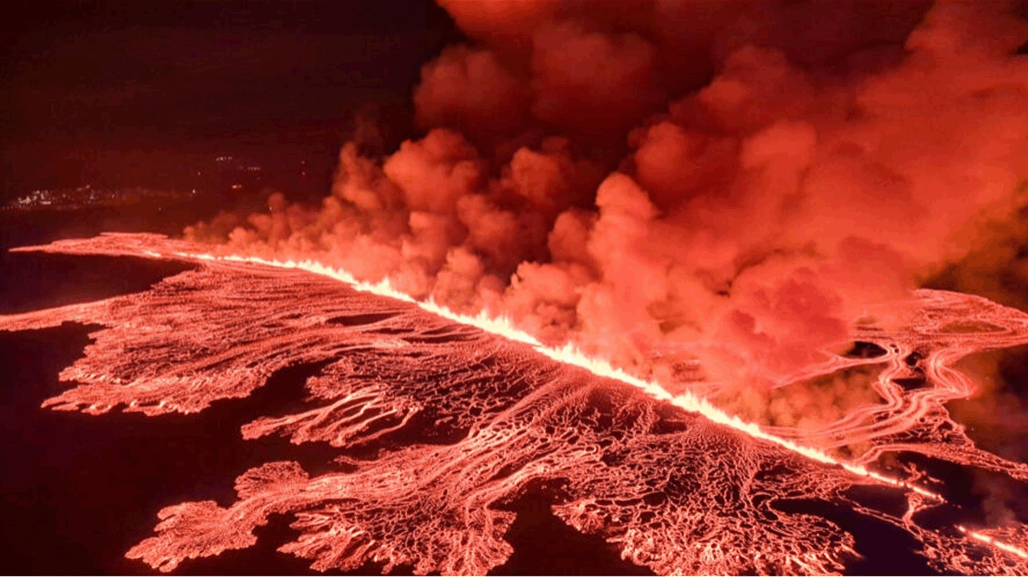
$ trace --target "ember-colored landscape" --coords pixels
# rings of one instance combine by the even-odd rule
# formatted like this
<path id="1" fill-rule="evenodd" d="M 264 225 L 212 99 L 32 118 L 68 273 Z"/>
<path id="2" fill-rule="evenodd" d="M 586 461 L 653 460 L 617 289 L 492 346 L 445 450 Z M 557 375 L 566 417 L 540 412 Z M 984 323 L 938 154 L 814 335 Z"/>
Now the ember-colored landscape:
<path id="1" fill-rule="evenodd" d="M 2 23 L 4 120 L 0 144 L 0 446 L 4 558 L 9 573 L 708 574 L 1028 574 L 1028 114 L 1028 2 L 841 0 L 390 0 L 93 4 L 63 0 L 53 8 L 28 6 Z"/>
<path id="2" fill-rule="evenodd" d="M 309 560 L 314 570 L 356 570 L 369 562 L 410 567 L 415 573 L 483 574 L 504 563 L 513 551 L 504 538 L 516 515 L 507 507 L 533 483 L 552 488 L 553 512 L 576 530 L 602 536 L 628 560 L 661 574 L 836 573 L 861 556 L 851 535 L 808 504 L 829 503 L 909 532 L 933 570 L 945 573 L 1000 574 L 1028 572 L 1028 528 L 1016 521 L 1002 527 L 974 527 L 945 499 L 946 485 L 908 459 L 882 456 L 920 456 L 999 473 L 1021 482 L 1028 480 L 1028 467 L 978 450 L 947 412 L 945 402 L 967 396 L 973 383 L 953 365 L 958 359 L 989 349 L 1028 343 L 1028 315 L 973 296 L 926 290 L 903 302 L 881 304 L 884 319 L 897 310 L 905 325 L 891 330 L 869 321 L 855 330 L 859 342 L 880 347 L 880 356 L 833 357 L 815 370 L 823 376 L 864 366 L 884 365 L 873 384 L 881 403 L 855 409 L 838 421 L 816 431 L 762 427 L 734 418 L 692 395 L 679 395 L 571 351 L 549 348 L 487 321 L 440 311 L 390 295 L 388 288 L 342 281 L 344 274 L 316 265 L 214 257 L 194 252 L 200 248 L 154 235 L 118 234 L 39 247 L 39 251 L 184 260 L 195 265 L 141 293 L 0 318 L 0 328 L 9 331 L 41 329 L 67 322 L 102 325 L 81 359 L 61 373 L 62 379 L 79 385 L 43 403 L 52 409 L 100 414 L 115 410 L 152 414 L 201 412 L 215 400 L 248 396 L 278 370 L 300 363 L 317 363 L 321 369 L 305 382 L 305 400 L 290 412 L 263 417 L 241 426 L 241 437 L 286 436 L 295 444 L 328 442 L 339 454 L 312 474 L 295 461 L 270 462 L 240 474 L 235 483 L 238 501 L 226 507 L 212 501 L 186 502 L 163 509 L 154 533 L 126 553 L 160 570 L 173 571 L 182 561 L 254 545 L 253 530 L 274 514 L 291 514 L 298 536 L 278 549 Z M 899 385 L 913 371 L 922 375 L 917 388 Z M 844 458 L 835 450 L 862 447 Z"/>

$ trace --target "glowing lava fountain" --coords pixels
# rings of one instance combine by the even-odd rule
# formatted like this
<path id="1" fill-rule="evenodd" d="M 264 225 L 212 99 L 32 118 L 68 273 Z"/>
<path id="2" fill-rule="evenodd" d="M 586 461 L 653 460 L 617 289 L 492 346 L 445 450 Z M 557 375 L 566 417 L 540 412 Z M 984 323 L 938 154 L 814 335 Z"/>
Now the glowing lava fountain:
<path id="1" fill-rule="evenodd" d="M 101 414 L 116 408 L 152 415 L 203 411 L 214 400 L 246 397 L 279 370 L 302 362 L 324 364 L 307 382 L 305 407 L 291 414 L 263 417 L 240 427 L 245 439 L 284 434 L 295 443 L 327 442 L 339 450 L 329 473 L 312 477 L 297 462 L 271 462 L 237 477 L 238 500 L 225 508 L 212 501 L 182 503 L 162 509 L 156 533 L 126 554 L 168 572 L 186 560 L 255 544 L 254 528 L 266 524 L 270 514 L 292 514 L 299 536 L 279 550 L 312 560 L 313 569 L 357 569 L 369 562 L 411 566 L 416 573 L 482 574 L 503 563 L 513 551 L 504 538 L 516 515 L 508 506 L 535 483 L 553 486 L 553 513 L 579 531 L 601 535 L 631 561 L 664 574 L 837 573 L 862 554 L 854 537 L 833 521 L 815 513 L 796 513 L 789 503 L 829 503 L 910 532 L 928 563 L 941 572 L 1028 574 L 1028 529 L 1016 522 L 1004 528 L 974 528 L 922 514 L 931 510 L 957 511 L 945 499 L 946 487 L 912 467 L 886 467 L 883 457 L 905 452 L 995 472 L 1021 482 L 1028 480 L 1028 467 L 978 450 L 943 404 L 973 394 L 973 382 L 954 368 L 955 361 L 974 352 L 1028 342 L 1028 315 L 967 295 L 920 290 L 910 302 L 881 306 L 907 310 L 905 328 L 857 327 L 857 339 L 880 346 L 887 353 L 871 359 L 832 358 L 822 373 L 865 365 L 885 365 L 873 387 L 884 403 L 856 408 L 836 422 L 815 431 L 760 427 L 743 421 L 690 394 L 678 395 L 571 350 L 547 348 L 500 320 L 462 316 L 314 263 L 277 263 L 254 258 L 203 255 L 201 248 L 155 235 L 106 235 L 25 250 L 185 260 L 197 268 L 168 278 L 142 293 L 0 318 L 1 330 L 18 331 L 51 327 L 68 321 L 103 325 L 81 359 L 60 374 L 77 386 L 43 403 L 47 407 Z M 906 357 L 919 350 L 926 386 L 909 390 L 896 384 Z M 903 508 L 883 507 L 857 497 L 859 485 L 902 498 Z M 844 461 L 832 450 L 858 444 L 863 453 Z"/>

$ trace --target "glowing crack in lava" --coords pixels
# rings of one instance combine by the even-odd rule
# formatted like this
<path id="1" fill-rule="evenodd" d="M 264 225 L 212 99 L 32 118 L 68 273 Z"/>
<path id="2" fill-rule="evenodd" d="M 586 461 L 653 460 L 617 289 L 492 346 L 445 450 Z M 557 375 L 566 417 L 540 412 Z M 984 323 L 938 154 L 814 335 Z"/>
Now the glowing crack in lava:
<path id="1" fill-rule="evenodd" d="M 904 329 L 888 331 L 869 323 L 857 328 L 857 339 L 883 347 L 886 354 L 868 359 L 838 357 L 818 369 L 826 374 L 861 365 L 885 365 L 873 386 L 884 402 L 854 409 L 837 422 L 815 431 L 759 427 L 742 421 L 691 395 L 677 395 L 567 350 L 548 349 L 492 320 L 466 318 L 392 294 L 388 287 L 338 282 L 347 275 L 315 265 L 201 256 L 196 246 L 155 235 L 120 234 L 26 249 L 73 254 L 127 255 L 195 262 L 196 268 L 167 278 L 146 292 L 0 318 L 0 330 L 18 331 L 56 326 L 66 321 L 103 325 L 81 359 L 60 374 L 77 386 L 43 404 L 54 409 L 101 414 L 114 409 L 152 414 L 202 411 L 214 400 L 245 397 L 278 370 L 301 362 L 325 364 L 306 384 L 305 408 L 291 414 L 263 417 L 241 427 L 244 439 L 287 435 L 293 443 L 326 442 L 339 449 L 326 474 L 312 477 L 296 462 L 271 462 L 237 477 L 238 500 L 225 508 L 212 501 L 182 503 L 162 509 L 156 532 L 126 553 L 162 571 L 173 571 L 182 561 L 254 545 L 254 530 L 274 514 L 292 514 L 298 537 L 279 550 L 312 560 L 313 569 L 355 569 L 372 560 L 391 568 L 409 564 L 416 573 L 482 574 L 506 561 L 513 549 L 503 538 L 516 516 L 509 505 L 536 482 L 554 486 L 553 513 L 577 530 L 602 536 L 631 561 L 663 574 L 836 573 L 861 556 L 854 537 L 828 518 L 782 506 L 807 500 L 840 505 L 909 533 L 920 545 L 920 554 L 939 572 L 1028 574 L 1028 528 L 1016 522 L 1001 528 L 972 527 L 958 521 L 943 484 L 911 466 L 883 459 L 907 451 L 1028 481 L 1028 468 L 977 449 L 943 405 L 972 393 L 972 381 L 953 367 L 957 360 L 974 352 L 1028 342 L 1028 315 L 974 296 L 921 290 L 908 302 L 881 306 L 906 312 Z M 894 382 L 911 369 L 904 359 L 918 350 L 926 384 L 905 389 Z M 869 487 L 903 502 L 903 507 L 883 507 L 856 496 L 857 487 Z M 836 447 L 864 447 L 856 458 L 837 458 Z"/>

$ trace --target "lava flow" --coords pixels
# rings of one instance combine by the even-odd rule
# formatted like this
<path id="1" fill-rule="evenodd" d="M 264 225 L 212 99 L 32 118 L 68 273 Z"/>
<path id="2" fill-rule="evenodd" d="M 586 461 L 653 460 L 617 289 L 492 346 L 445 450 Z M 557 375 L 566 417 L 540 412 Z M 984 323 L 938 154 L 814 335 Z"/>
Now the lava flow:
<path id="1" fill-rule="evenodd" d="M 1002 528 L 969 528 L 946 501 L 946 486 L 911 467 L 896 467 L 883 457 L 906 452 L 991 470 L 1021 481 L 1028 478 L 1027 468 L 976 449 L 942 404 L 968 393 L 969 379 L 952 367 L 956 359 L 976 351 L 1028 342 L 1028 315 L 968 295 L 924 290 L 899 307 L 911 313 L 903 330 L 858 327 L 859 338 L 885 348 L 885 355 L 868 359 L 837 358 L 822 370 L 886 363 L 876 386 L 884 403 L 856 409 L 833 425 L 815 431 L 763 428 L 745 422 L 692 395 L 679 395 L 571 351 L 545 348 L 526 335 L 501 331 L 503 322 L 465 317 L 393 294 L 388 287 L 351 283 L 344 273 L 309 264 L 273 264 L 197 255 L 197 247 L 153 235 L 106 235 L 29 249 L 72 254 L 129 255 L 195 261 L 196 268 L 168 278 L 142 293 L 0 318 L 0 330 L 19 331 L 56 326 L 66 321 L 103 324 L 82 358 L 61 373 L 61 379 L 78 385 L 43 404 L 54 409 L 101 414 L 113 409 L 150 414 L 202 412 L 214 400 L 247 396 L 282 368 L 311 361 L 326 364 L 307 384 L 303 410 L 262 418 L 241 426 L 244 439 L 287 435 L 293 443 L 328 442 L 340 452 L 327 473 L 313 478 L 297 462 L 272 462 L 243 473 L 236 480 L 238 500 L 226 508 L 212 501 L 177 504 L 161 510 L 156 532 L 126 554 L 168 572 L 185 560 L 254 545 L 254 528 L 266 524 L 270 514 L 292 514 L 299 536 L 279 550 L 312 560 L 313 569 L 357 569 L 369 562 L 410 567 L 415 573 L 482 574 L 506 561 L 513 549 L 503 538 L 516 516 L 509 505 L 535 483 L 555 483 L 552 512 L 577 530 L 602 536 L 632 562 L 662 573 L 838 573 L 863 555 L 855 537 L 815 509 L 797 514 L 789 504 L 830 503 L 908 532 L 921 546 L 919 553 L 938 572 L 1021 574 L 1028 572 L 1026 527 L 1016 522 Z M 889 380 L 912 349 L 923 351 L 927 386 L 907 392 Z M 906 501 L 903 509 L 874 506 L 854 497 L 854 487 L 877 487 Z M 857 459 L 836 458 L 832 448 L 861 443 L 867 450 Z M 948 512 L 955 519 L 943 524 L 928 511 Z"/>

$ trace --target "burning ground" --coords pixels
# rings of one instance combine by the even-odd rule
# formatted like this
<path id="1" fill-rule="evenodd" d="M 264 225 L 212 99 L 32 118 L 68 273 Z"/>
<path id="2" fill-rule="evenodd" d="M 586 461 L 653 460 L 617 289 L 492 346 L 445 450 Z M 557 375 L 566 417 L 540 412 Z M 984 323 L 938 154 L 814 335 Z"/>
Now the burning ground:
<path id="1" fill-rule="evenodd" d="M 195 253 L 199 246 L 152 235 L 108 235 L 89 240 L 59 242 L 36 250 L 75 254 L 125 255 L 194 262 L 196 268 L 165 279 L 146 292 L 77 305 L 0 317 L 0 326 L 9 332 L 50 327 L 69 321 L 103 325 L 82 358 L 60 376 L 78 385 L 44 404 L 55 409 L 101 414 L 113 410 L 156 414 L 203 411 L 214 400 L 247 396 L 279 369 L 304 362 L 325 363 L 306 383 L 303 407 L 243 425 L 242 437 L 287 436 L 296 444 L 328 442 L 339 454 L 312 476 L 296 462 L 271 462 L 239 475 L 236 503 L 189 502 L 164 508 L 155 534 L 127 553 L 167 572 L 185 560 L 254 545 L 253 529 L 275 514 L 292 514 L 298 536 L 279 550 L 312 560 L 313 569 L 357 569 L 368 561 L 412 567 L 415 572 L 484 573 L 506 561 L 512 550 L 503 537 L 515 518 L 508 506 L 532 484 L 549 483 L 555 515 L 580 531 L 603 536 L 627 559 L 661 573 L 836 573 L 862 556 L 852 536 L 820 511 L 840 507 L 909 533 L 930 565 L 941 572 L 1018 574 L 1028 571 L 1024 525 L 1014 521 L 1002 527 L 969 527 L 960 508 L 947 502 L 945 484 L 900 455 L 919 455 L 992 472 L 1022 483 L 1028 468 L 977 450 L 945 410 L 945 401 L 965 396 L 974 383 L 953 367 L 958 359 L 978 351 L 1028 342 L 1028 316 L 977 297 L 921 290 L 912 300 L 878 307 L 904 312 L 905 326 L 893 331 L 867 322 L 854 330 L 863 342 L 882 348 L 879 356 L 832 357 L 807 378 L 870 365 L 886 365 L 873 382 L 881 403 L 860 408 L 823 430 L 762 429 L 732 417 L 691 395 L 677 395 L 572 351 L 547 347 L 497 321 L 465 316 L 392 295 L 388 287 L 339 281 L 347 275 L 312 263 L 265 263 L 252 259 L 217 259 Z M 924 380 L 920 387 L 901 387 L 910 351 L 921 351 Z M 831 449 L 862 446 L 864 453 L 843 459 Z M 878 488 L 877 499 L 860 493 L 859 488 Z"/>

